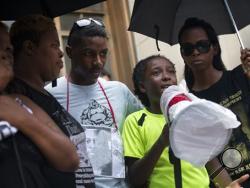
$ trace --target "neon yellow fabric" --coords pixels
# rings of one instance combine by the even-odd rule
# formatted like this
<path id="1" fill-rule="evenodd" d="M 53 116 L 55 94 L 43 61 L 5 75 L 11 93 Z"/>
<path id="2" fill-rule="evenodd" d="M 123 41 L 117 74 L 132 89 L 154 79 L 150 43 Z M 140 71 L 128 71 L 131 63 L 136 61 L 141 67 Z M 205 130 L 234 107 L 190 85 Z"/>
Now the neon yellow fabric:
<path id="1" fill-rule="evenodd" d="M 165 119 L 163 115 L 159 114 L 153 114 L 144 109 L 131 114 L 126 118 L 122 134 L 124 145 L 124 154 L 126 157 L 141 158 L 147 153 L 159 137 L 165 124 Z M 175 188 L 174 176 L 173 165 L 169 162 L 168 147 L 163 152 L 152 173 L 149 180 L 149 188 Z M 181 160 L 182 182 L 183 188 L 209 188 L 209 178 L 205 167 L 201 168 L 197 168 L 193 166 L 189 163 Z M 142 116 L 143 112 L 146 115 L 142 126 L 138 125 L 138 121 Z"/>

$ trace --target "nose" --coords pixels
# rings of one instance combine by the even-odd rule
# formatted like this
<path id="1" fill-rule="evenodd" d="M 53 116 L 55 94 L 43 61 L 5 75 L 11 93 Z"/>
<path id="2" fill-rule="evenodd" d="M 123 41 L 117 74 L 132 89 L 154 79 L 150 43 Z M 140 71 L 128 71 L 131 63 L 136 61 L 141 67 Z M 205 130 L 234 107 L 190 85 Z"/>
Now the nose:
<path id="1" fill-rule="evenodd" d="M 100 55 L 101 54 L 97 54 L 96 60 L 98 63 L 102 63 Z"/>
<path id="2" fill-rule="evenodd" d="M 64 55 L 64 52 L 59 48 L 59 56 L 61 59 Z"/>
<path id="3" fill-rule="evenodd" d="M 169 72 L 164 72 L 162 76 L 162 80 L 167 81 L 171 79 L 171 76 L 167 73 Z"/>
<path id="4" fill-rule="evenodd" d="M 96 54 L 94 64 L 97 65 L 102 65 L 103 63 L 101 56 L 98 54 Z"/>
<path id="5" fill-rule="evenodd" d="M 192 55 L 195 56 L 199 55 L 201 53 L 197 50 L 199 49 L 194 48 L 193 51 Z"/>
<path id="6" fill-rule="evenodd" d="M 0 59 L 1 58 L 3 60 L 8 60 L 5 62 L 7 62 L 12 65 L 13 65 L 13 55 L 11 51 L 7 50 L 6 51 L 2 51 Z"/>

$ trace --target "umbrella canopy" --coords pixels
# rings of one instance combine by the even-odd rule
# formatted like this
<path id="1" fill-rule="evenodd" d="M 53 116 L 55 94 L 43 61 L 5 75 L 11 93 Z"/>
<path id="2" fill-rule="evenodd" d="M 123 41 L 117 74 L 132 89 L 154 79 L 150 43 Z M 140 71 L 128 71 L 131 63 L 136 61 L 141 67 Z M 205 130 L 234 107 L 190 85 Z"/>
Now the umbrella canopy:
<path id="1" fill-rule="evenodd" d="M 14 20 L 18 18 L 19 17 L 24 16 L 30 14 L 42 14 L 48 16 L 52 18 L 80 9 L 100 2 L 101 2 L 106 0 L 3 0 L 1 1 L 0 14 L 0 19 L 3 20 Z"/>
<path id="2" fill-rule="evenodd" d="M 171 44 L 176 44 L 178 40 L 177 38 L 178 32 L 180 28 L 184 23 L 185 19 L 189 17 L 196 17 L 201 18 L 212 24 L 218 34 L 224 34 L 235 33 L 235 30 L 223 0 L 135 0 L 133 11 L 129 28 L 130 32 L 131 31 L 137 32 L 164 42 Z M 250 0 L 227 0 L 228 4 L 230 8 L 238 29 L 240 29 L 250 24 L 250 18 L 249 14 L 250 6 Z"/>

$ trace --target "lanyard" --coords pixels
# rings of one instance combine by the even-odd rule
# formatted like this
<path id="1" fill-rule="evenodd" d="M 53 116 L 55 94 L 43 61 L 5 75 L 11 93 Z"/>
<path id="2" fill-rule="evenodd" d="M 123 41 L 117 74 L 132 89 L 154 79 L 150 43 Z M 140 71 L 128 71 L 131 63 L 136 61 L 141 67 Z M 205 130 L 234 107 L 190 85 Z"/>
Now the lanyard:
<path id="1" fill-rule="evenodd" d="M 115 119 L 114 112 L 114 111 L 109 100 L 105 91 L 102 85 L 99 81 L 97 81 L 100 88 L 102 92 L 105 97 L 109 107 L 112 117 L 115 127 L 116 130 L 118 130 L 118 127 Z M 67 97 L 66 101 L 67 99 L 66 105 L 66 109 L 68 113 L 69 111 L 69 100 L 70 102 L 69 93 L 69 80 L 70 79 L 66 78 L 67 82 Z"/>

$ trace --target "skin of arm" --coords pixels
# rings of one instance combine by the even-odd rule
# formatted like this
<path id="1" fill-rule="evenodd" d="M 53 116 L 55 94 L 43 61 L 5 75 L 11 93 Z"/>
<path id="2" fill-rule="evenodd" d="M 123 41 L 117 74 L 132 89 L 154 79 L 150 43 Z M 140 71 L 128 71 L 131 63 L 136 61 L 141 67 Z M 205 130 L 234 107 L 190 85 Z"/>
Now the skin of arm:
<path id="1" fill-rule="evenodd" d="M 0 119 L 8 121 L 12 125 L 14 126 L 33 141 L 34 144 L 39 148 L 41 152 L 44 156 L 49 162 L 52 166 L 61 171 L 73 171 L 77 169 L 79 162 L 79 158 L 77 154 L 75 146 L 71 142 L 61 131 L 50 117 L 39 107 L 26 97 L 20 95 L 16 95 L 6 96 L 2 95 L 0 98 L 0 104 L 4 110 L 0 110 Z M 17 97 L 22 100 L 23 103 L 33 111 L 33 114 L 31 114 L 19 104 L 15 100 L 16 96 Z"/>
<path id="2" fill-rule="evenodd" d="M 227 171 L 223 168 L 219 173 L 219 174 L 214 177 L 212 181 L 216 184 L 220 185 L 221 187 L 225 187 L 231 183 L 232 181 L 231 177 L 230 176 Z M 222 167 L 222 166 L 217 158 L 215 158 L 213 159 L 206 164 L 206 168 L 210 176 L 214 173 L 216 173 L 216 171 Z"/>
<path id="3" fill-rule="evenodd" d="M 246 75 L 248 78 L 249 80 L 250 78 L 250 49 L 246 49 L 248 48 L 245 49 L 241 49 L 241 59 L 242 65 Z"/>
<path id="4" fill-rule="evenodd" d="M 141 186 L 145 184 L 149 178 L 153 170 L 163 151 L 169 144 L 169 126 L 165 125 L 161 134 L 157 141 L 155 143 L 150 150 L 144 157 L 140 159 L 129 157 L 125 157 L 126 164 L 128 167 L 128 174 L 130 183 L 135 186 Z"/>

